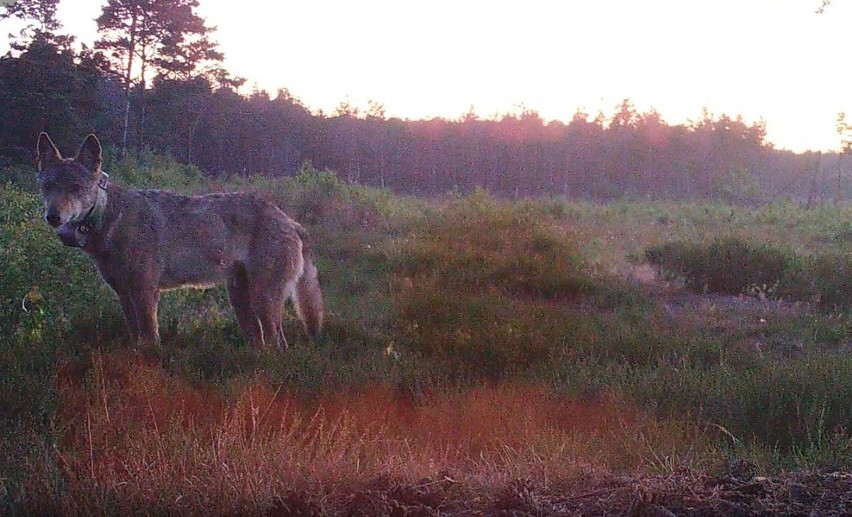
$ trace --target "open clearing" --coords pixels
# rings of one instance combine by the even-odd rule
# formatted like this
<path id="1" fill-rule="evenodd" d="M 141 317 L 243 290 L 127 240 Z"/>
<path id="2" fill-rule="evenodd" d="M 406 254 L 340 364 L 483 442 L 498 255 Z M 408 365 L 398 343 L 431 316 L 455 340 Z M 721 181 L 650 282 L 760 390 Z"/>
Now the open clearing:
<path id="1" fill-rule="evenodd" d="M 828 206 L 805 210 L 788 203 L 751 209 L 709 204 L 626 202 L 598 205 L 552 200 L 501 202 L 481 192 L 432 203 L 340 183 L 333 175 L 310 170 L 295 178 L 228 183 L 220 190 L 259 189 L 308 225 L 315 239 L 329 315 L 324 340 L 309 344 L 289 310 L 283 323 L 292 348 L 284 355 L 245 348 L 222 290 L 174 292 L 163 298 L 160 319 L 164 341 L 158 348 L 128 350 L 117 304 L 83 256 L 61 247 L 40 220 L 38 200 L 24 189 L 10 187 L 2 192 L 2 317 L 0 494 L 4 513 L 356 515 L 589 515 L 844 514 L 850 511 L 852 363 L 848 353 L 852 336 L 848 307 L 828 307 L 809 291 L 815 278 L 834 278 L 841 294 L 848 276 L 807 276 L 839 271 L 852 247 L 849 207 Z M 712 247 L 720 234 L 740 238 L 748 258 L 766 252 L 761 246 L 778 243 L 796 262 L 797 298 L 776 299 L 786 286 L 754 284 L 742 294 L 697 292 L 676 279 L 662 278 L 642 258 L 648 247 L 674 241 Z M 732 265 L 720 269 L 734 278 L 747 269 Z M 810 271 L 809 257 L 831 257 Z"/>

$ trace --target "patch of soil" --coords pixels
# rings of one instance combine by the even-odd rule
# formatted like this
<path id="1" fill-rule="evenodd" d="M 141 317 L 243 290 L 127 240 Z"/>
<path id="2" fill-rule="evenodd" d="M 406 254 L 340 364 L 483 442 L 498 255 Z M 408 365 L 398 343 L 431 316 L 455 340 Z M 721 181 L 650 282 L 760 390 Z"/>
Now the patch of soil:
<path id="1" fill-rule="evenodd" d="M 434 516 L 477 515 L 522 517 L 571 515 L 594 516 L 621 515 L 638 516 L 715 516 L 810 515 L 831 516 L 852 515 L 852 473 L 794 473 L 771 477 L 728 476 L 713 477 L 688 473 L 669 476 L 636 477 L 588 477 L 566 482 L 558 486 L 544 486 L 528 479 L 515 480 L 493 493 L 477 495 L 460 487 L 460 483 L 447 477 L 408 485 L 385 478 L 352 495 L 342 509 L 330 513 L 351 516 L 383 515 L 398 516 Z"/>
<path id="2" fill-rule="evenodd" d="M 460 484 L 447 475 L 435 480 L 424 479 L 413 485 L 395 481 L 388 477 L 380 477 L 373 481 L 350 497 L 341 514 L 350 517 L 366 517 L 378 515 L 422 517 L 437 515 L 464 515 L 466 505 L 470 504 L 470 495 L 460 491 Z"/>
<path id="3" fill-rule="evenodd" d="M 631 268 L 629 276 L 632 280 L 642 284 L 657 301 L 664 312 L 664 316 L 674 325 L 709 335 L 724 337 L 733 342 L 762 351 L 770 350 L 791 354 L 801 351 L 803 344 L 797 336 L 777 331 L 794 318 L 804 316 L 818 316 L 812 304 L 769 299 L 761 296 L 733 295 L 710 293 L 696 293 L 679 284 L 661 280 L 652 266 L 636 265 Z"/>
<path id="4" fill-rule="evenodd" d="M 821 515 L 825 516 L 848 515 L 852 512 L 852 473 L 794 473 L 773 477 L 714 477 L 683 475 L 626 480 L 623 486 L 612 489 L 607 493 L 599 493 L 554 499 L 554 506 L 560 514 L 605 515 L 614 513 L 641 516 L 689 515 L 694 516 L 725 515 Z"/>

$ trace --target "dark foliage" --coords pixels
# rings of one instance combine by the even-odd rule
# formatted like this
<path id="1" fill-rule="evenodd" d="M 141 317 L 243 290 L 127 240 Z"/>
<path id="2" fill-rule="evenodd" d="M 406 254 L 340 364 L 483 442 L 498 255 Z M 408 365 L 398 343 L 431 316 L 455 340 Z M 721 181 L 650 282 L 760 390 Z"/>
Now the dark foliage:
<path id="1" fill-rule="evenodd" d="M 65 37 L 58 37 L 49 30 L 37 30 L 29 42 L 20 42 L 0 62 L 0 154 L 19 160 L 27 159 L 38 131 L 49 131 L 63 149 L 75 147 L 84 133 L 95 130 L 107 146 L 120 147 L 137 152 L 153 151 L 168 154 L 211 175 L 293 175 L 305 161 L 337 171 L 346 181 L 418 194 L 468 193 L 479 187 L 504 197 L 559 195 L 578 199 L 651 198 L 719 199 L 740 204 L 753 204 L 784 195 L 812 202 L 823 200 L 838 201 L 852 197 L 852 183 L 841 155 L 796 154 L 775 150 L 766 142 L 763 122 L 750 124 L 739 118 L 705 112 L 688 124 L 670 125 L 655 111 L 640 113 L 627 98 L 609 115 L 577 112 L 570 122 L 545 121 L 536 112 L 527 110 L 485 120 L 471 112 L 457 120 L 436 119 L 415 121 L 386 118 L 382 104 L 372 103 L 365 113 L 344 102 L 332 115 L 313 113 L 283 88 L 274 97 L 262 90 L 244 96 L 234 89 L 242 83 L 215 64 L 222 56 L 207 39 L 211 30 L 192 11 L 195 1 L 175 0 L 193 21 L 189 37 L 156 39 L 147 52 L 149 81 L 132 80 L 117 57 L 86 49 L 76 54 Z"/>
<path id="2" fill-rule="evenodd" d="M 691 244 L 680 242 L 673 242 L 650 247 L 645 251 L 645 257 L 648 262 L 672 276 L 681 277 L 689 287 L 701 291 L 734 294 L 741 294 L 752 288 L 767 289 L 778 285 L 793 262 L 793 256 L 774 247 L 763 245 L 755 245 L 738 238 L 725 238 L 708 243 Z"/>
<path id="3" fill-rule="evenodd" d="M 645 260 L 668 276 L 682 279 L 688 287 L 700 291 L 733 294 L 751 293 L 764 296 L 811 302 L 826 310 L 847 310 L 852 307 L 852 258 L 840 253 L 811 256 L 804 256 L 770 245 L 753 244 L 739 238 L 726 238 L 707 243 L 670 242 L 649 247 L 645 251 Z"/>

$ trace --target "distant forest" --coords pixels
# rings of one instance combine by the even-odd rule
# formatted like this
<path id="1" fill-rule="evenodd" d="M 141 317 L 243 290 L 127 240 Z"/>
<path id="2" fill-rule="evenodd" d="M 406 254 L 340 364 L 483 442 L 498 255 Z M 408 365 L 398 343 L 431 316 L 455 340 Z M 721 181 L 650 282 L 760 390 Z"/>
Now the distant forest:
<path id="1" fill-rule="evenodd" d="M 273 176 L 293 174 L 308 160 L 316 167 L 333 169 L 345 180 L 411 194 L 438 195 L 453 191 L 465 193 L 479 186 L 501 196 L 564 196 L 577 199 L 666 198 L 719 199 L 739 203 L 757 203 L 786 196 L 805 202 L 852 200 L 852 161 L 841 154 L 794 153 L 774 149 L 766 141 L 764 123 L 746 123 L 739 117 L 704 112 L 689 124 L 670 125 L 656 111 L 638 112 L 628 98 L 607 114 L 577 112 L 570 122 L 544 121 L 537 112 L 522 109 L 486 120 L 472 111 L 458 119 L 404 120 L 387 118 L 379 102 L 362 111 L 344 102 L 332 114 L 313 113 L 285 89 L 273 94 L 257 90 L 248 95 L 237 93 L 245 80 L 231 76 L 221 65 L 223 57 L 211 39 L 212 31 L 195 12 L 198 0 L 109 0 L 98 20 L 100 38 L 92 48 L 75 44 L 73 36 L 63 35 L 55 15 L 57 0 L 21 0 L 13 6 L 0 8 L 0 19 L 15 18 L 28 23 L 0 63 L 0 154 L 8 161 L 30 160 L 38 132 L 47 130 L 63 149 L 72 149 L 91 131 L 119 153 L 157 152 L 194 165 L 210 176 L 261 174 Z"/>

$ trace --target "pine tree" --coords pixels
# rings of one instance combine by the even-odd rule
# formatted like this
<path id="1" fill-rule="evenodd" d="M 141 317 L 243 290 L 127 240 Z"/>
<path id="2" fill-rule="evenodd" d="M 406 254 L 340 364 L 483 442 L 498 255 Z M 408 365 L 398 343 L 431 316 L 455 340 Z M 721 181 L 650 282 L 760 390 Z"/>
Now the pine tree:
<path id="1" fill-rule="evenodd" d="M 206 26 L 203 19 L 194 12 L 198 6 L 198 0 L 108 0 L 97 22 L 101 39 L 96 42 L 96 48 L 106 50 L 122 76 L 125 92 L 124 128 L 122 142 L 122 156 L 126 154 L 130 124 L 131 94 L 134 85 L 138 85 L 140 94 L 144 96 L 147 78 L 154 72 L 165 74 L 180 72 L 185 76 L 190 75 L 202 60 L 221 60 L 222 56 L 210 41 L 209 36 L 213 29 Z"/>
<path id="2" fill-rule="evenodd" d="M 63 28 L 57 17 L 56 13 L 59 0 L 18 0 L 7 5 L 0 5 L 0 21 L 10 19 L 17 19 L 27 22 L 20 32 L 18 37 L 11 42 L 10 47 L 15 51 L 21 52 L 37 39 L 43 42 L 52 43 L 65 49 L 69 49 L 74 37 L 56 34 Z"/>

